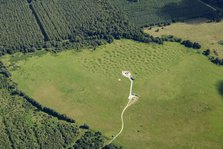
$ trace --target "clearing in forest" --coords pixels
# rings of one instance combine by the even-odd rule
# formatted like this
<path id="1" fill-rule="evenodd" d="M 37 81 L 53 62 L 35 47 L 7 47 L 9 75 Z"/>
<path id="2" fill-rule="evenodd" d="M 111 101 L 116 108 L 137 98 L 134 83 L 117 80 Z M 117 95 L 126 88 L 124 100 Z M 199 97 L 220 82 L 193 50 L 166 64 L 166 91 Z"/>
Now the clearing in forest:
<path id="1" fill-rule="evenodd" d="M 12 73 L 12 79 L 18 84 L 19 88 L 42 104 L 51 108 L 61 113 L 64 113 L 73 118 L 80 123 L 87 123 L 92 129 L 101 131 L 106 136 L 112 139 L 112 135 L 116 134 L 120 127 L 120 114 L 126 104 L 126 97 L 129 93 L 129 80 L 125 79 L 119 80 L 121 70 L 129 70 L 136 79 L 134 83 L 134 91 L 139 94 L 142 98 L 128 109 L 125 114 L 125 128 L 122 133 L 114 142 L 119 144 L 126 148 L 159 148 L 163 149 L 172 148 L 196 148 L 219 149 L 223 147 L 222 139 L 223 135 L 223 77 L 222 79 L 223 69 L 213 64 L 205 57 L 177 43 L 169 43 L 167 42 L 162 45 L 141 43 L 129 40 L 117 40 L 112 43 L 101 46 L 94 50 L 88 49 L 84 49 L 80 52 L 76 52 L 71 50 L 55 54 L 40 52 L 25 55 L 19 54 L 15 56 L 5 56 L 3 60 Z"/>

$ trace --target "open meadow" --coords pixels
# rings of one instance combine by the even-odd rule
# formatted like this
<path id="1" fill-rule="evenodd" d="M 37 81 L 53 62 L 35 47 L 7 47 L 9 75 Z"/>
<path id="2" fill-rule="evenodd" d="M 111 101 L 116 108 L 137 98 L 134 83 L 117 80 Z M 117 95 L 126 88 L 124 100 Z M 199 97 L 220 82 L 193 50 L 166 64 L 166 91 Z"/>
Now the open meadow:
<path id="1" fill-rule="evenodd" d="M 190 40 L 194 42 L 199 42 L 204 50 L 208 49 L 213 50 L 211 51 L 216 50 L 221 57 L 223 58 L 223 21 L 216 23 L 217 22 L 207 23 L 207 20 L 202 20 L 196 19 L 198 20 L 192 20 L 184 22 L 174 23 L 169 26 L 167 26 L 162 29 L 162 27 L 155 27 L 150 30 L 146 29 L 145 28 L 145 32 L 150 34 L 156 37 L 159 37 L 163 35 L 173 35 L 177 37 L 181 38 L 184 40 Z M 157 29 L 159 29 L 158 33 Z"/>
<path id="2" fill-rule="evenodd" d="M 7 55 L 1 58 L 4 63 L 12 73 L 12 80 L 17 83 L 20 89 L 43 105 L 65 114 L 71 117 L 81 124 L 84 123 L 88 124 L 92 129 L 101 131 L 105 136 L 110 138 L 118 132 L 121 126 L 120 115 L 123 108 L 126 104 L 129 91 L 129 81 L 120 74 L 122 70 L 130 70 L 135 78 L 133 91 L 140 96 L 139 100 L 128 109 L 125 114 L 125 127 L 123 132 L 114 142 L 121 145 L 125 148 L 135 149 L 136 148 L 145 149 L 149 148 L 160 149 L 174 148 L 183 149 L 191 148 L 214 149 L 219 149 L 223 148 L 223 77 L 223 68 L 212 64 L 207 58 L 196 52 L 177 43 L 172 43 L 166 42 L 162 45 L 141 43 L 130 40 L 121 39 L 99 47 L 95 50 L 89 49 L 83 49 L 79 52 L 71 50 L 66 51 L 56 54 L 52 54 L 41 51 L 31 54 L 24 55 L 17 53 L 12 56 Z"/>

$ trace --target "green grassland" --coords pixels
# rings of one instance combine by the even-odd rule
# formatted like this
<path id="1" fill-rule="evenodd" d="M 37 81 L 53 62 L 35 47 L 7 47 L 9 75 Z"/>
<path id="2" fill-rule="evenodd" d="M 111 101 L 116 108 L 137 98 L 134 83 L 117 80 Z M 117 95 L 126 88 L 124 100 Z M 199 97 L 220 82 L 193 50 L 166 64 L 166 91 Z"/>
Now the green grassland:
<path id="1" fill-rule="evenodd" d="M 102 131 L 105 136 L 110 137 L 118 132 L 121 124 L 120 119 L 120 113 L 127 102 L 127 98 L 129 90 L 129 81 L 121 75 L 121 70 L 130 70 L 136 78 L 134 84 L 134 92 L 140 95 L 139 100 L 128 109 L 125 114 L 125 128 L 123 132 L 115 142 L 121 145 L 125 148 L 156 148 L 166 149 L 169 148 L 180 148 L 184 149 L 191 148 L 214 149 L 219 149 L 223 147 L 222 139 L 223 135 L 223 85 L 222 80 L 223 68 L 210 63 L 207 58 L 190 49 L 184 47 L 177 43 L 169 43 L 167 42 L 163 45 L 149 44 L 141 43 L 129 40 L 117 40 L 111 44 L 104 45 L 99 47 L 95 50 L 87 49 L 82 49 L 81 52 L 65 51 L 58 54 L 42 53 L 26 54 L 28 55 L 17 54 L 13 56 L 6 56 L 2 59 L 12 73 L 12 80 L 18 83 L 19 88 L 42 104 L 59 112 L 64 113 L 81 123 L 87 123 L 93 129 Z"/>
<path id="2" fill-rule="evenodd" d="M 220 42 L 223 38 L 223 32 L 222 27 L 223 29 L 223 23 L 222 21 L 217 23 L 213 22 L 214 23 L 206 23 L 205 20 L 191 20 L 191 21 L 175 23 L 169 26 L 164 27 L 164 29 L 161 29 L 161 27 L 158 27 L 152 28 L 152 30 L 145 29 L 145 32 L 157 37 L 159 37 L 163 35 L 173 35 L 183 39 L 184 40 L 190 40 L 194 42 L 198 42 L 202 45 L 202 49 L 206 50 L 207 49 L 215 50 L 218 52 L 219 56 L 223 57 L 223 47 L 220 43 L 219 40 Z M 158 28 L 159 30 L 159 32 L 155 32 Z"/>
<path id="3" fill-rule="evenodd" d="M 127 0 L 110 0 L 111 3 L 118 7 L 126 13 L 131 22 L 139 26 L 147 25 L 155 23 L 171 22 L 173 20 L 182 20 L 194 18 L 199 17 L 206 17 L 213 13 L 213 10 L 212 10 L 199 1 L 197 0 L 189 1 L 191 0 L 140 0 L 137 2 L 130 2 Z"/>

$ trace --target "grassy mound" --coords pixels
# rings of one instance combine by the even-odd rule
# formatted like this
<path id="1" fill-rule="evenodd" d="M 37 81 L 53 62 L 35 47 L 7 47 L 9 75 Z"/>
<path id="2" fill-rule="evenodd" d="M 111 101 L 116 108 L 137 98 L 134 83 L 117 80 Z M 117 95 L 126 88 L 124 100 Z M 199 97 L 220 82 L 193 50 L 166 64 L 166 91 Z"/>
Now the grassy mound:
<path id="1" fill-rule="evenodd" d="M 125 120 L 125 128 L 122 134 L 115 142 L 120 144 L 127 148 L 210 148 L 222 148 L 223 126 L 223 101 L 222 80 L 223 69 L 210 63 L 206 58 L 176 43 L 166 43 L 162 45 L 148 44 L 140 43 L 128 40 L 118 40 L 113 43 L 99 47 L 96 51 L 83 48 L 82 52 L 78 52 L 68 51 L 57 54 L 43 54 L 39 53 L 27 55 L 18 55 L 4 57 L 4 62 L 12 73 L 12 78 L 22 90 L 42 104 L 54 109 L 59 112 L 65 113 L 79 122 L 89 124 L 93 129 L 102 131 L 107 137 L 111 137 L 117 133 L 120 127 L 120 115 L 121 111 L 127 102 L 127 98 L 129 90 L 129 81 L 121 75 L 121 70 L 130 70 L 136 78 L 134 86 L 134 91 L 140 95 L 140 99 L 126 111 Z"/>

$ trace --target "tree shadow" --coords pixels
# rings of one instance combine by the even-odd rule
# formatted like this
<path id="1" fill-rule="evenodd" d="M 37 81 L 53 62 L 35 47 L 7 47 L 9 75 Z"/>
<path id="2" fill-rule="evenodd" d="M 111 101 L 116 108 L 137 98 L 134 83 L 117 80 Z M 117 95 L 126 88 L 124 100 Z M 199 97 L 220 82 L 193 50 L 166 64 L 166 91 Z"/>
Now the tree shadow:
<path id="1" fill-rule="evenodd" d="M 223 81 L 222 81 L 218 83 L 217 86 L 219 93 L 222 97 L 223 99 Z"/>
<path id="2" fill-rule="evenodd" d="M 216 13 L 216 12 L 198 1 L 186 0 L 182 0 L 182 1 L 178 3 L 174 2 L 169 3 L 164 6 L 159 10 L 157 11 L 157 15 L 162 18 L 169 18 L 173 21 L 182 21 L 195 18 L 205 18 L 209 19 L 214 17 Z M 200 23 L 204 22 L 202 21 L 200 22 Z M 197 22 L 198 23 L 199 23 L 199 21 Z"/>

